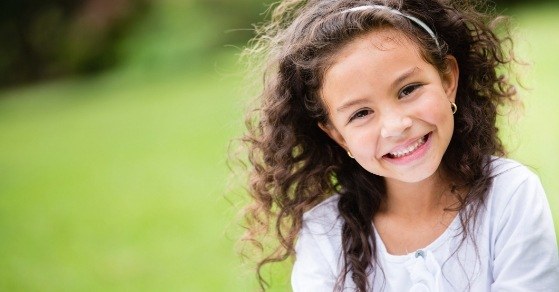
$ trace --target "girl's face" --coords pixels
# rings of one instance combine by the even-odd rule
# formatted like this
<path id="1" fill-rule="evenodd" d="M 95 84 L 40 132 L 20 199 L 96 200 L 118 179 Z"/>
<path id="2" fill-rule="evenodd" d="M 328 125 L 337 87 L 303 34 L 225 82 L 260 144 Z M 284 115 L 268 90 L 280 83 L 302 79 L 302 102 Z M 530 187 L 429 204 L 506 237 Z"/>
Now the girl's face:
<path id="1" fill-rule="evenodd" d="M 437 170 L 452 137 L 454 121 L 450 103 L 455 100 L 458 77 L 458 68 L 454 57 L 448 57 L 448 73 L 440 74 L 438 70 L 422 58 L 417 45 L 405 37 L 403 33 L 391 28 L 383 28 L 367 34 L 352 41 L 334 56 L 334 63 L 325 73 L 321 94 L 329 112 L 329 123 L 319 126 L 341 146 L 350 152 L 361 166 L 370 172 L 386 178 L 388 184 L 392 180 L 411 183 L 421 181 L 431 177 Z"/>

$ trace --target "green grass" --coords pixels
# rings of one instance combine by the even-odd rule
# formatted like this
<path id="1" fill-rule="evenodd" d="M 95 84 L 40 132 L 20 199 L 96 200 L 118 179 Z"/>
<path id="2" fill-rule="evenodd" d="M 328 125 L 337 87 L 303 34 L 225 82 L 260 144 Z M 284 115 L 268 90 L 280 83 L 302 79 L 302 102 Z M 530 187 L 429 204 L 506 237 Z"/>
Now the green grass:
<path id="1" fill-rule="evenodd" d="M 0 291 L 120 291 L 124 290 L 141 291 L 224 291 L 233 286 L 246 291 L 246 281 L 238 278 L 238 261 L 226 232 L 232 212 L 224 197 L 227 170 L 225 163 L 228 140 L 239 130 L 241 112 L 240 97 L 233 89 L 240 78 L 209 70 L 194 78 L 184 75 L 144 80 L 123 80 L 117 75 L 85 80 L 71 80 L 4 92 L 0 99 L 0 180 Z"/>
<path id="2" fill-rule="evenodd" d="M 255 284 L 250 273 L 242 269 L 233 247 L 239 230 L 232 224 L 236 210 L 225 199 L 228 170 L 225 164 L 229 139 L 241 133 L 244 96 L 232 49 L 223 54 L 200 61 L 207 69 L 191 71 L 173 67 L 170 74 L 161 69 L 152 74 L 124 70 L 95 77 L 70 79 L 3 91 L 0 98 L 0 291 L 254 291 Z M 526 110 L 522 119 L 503 135 L 514 149 L 512 156 L 533 167 L 540 176 L 547 192 L 556 222 L 559 228 L 559 181 L 554 178 L 559 171 L 559 159 L 553 155 L 559 147 L 559 118 L 554 112 L 559 106 L 554 87 L 556 69 L 559 65 L 559 41 L 555 38 L 559 6 L 524 8 L 517 16 L 522 35 L 521 53 L 535 62 L 528 81 L 533 90 L 526 94 Z M 275 291 L 288 290 L 288 268 L 280 270 L 273 280 Z"/>

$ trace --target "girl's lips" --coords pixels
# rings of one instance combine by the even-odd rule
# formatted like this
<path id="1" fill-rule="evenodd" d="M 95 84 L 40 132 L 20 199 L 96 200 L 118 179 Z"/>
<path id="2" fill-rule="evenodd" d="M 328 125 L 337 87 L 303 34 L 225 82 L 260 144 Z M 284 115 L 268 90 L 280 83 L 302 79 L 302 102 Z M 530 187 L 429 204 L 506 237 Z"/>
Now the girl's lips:
<path id="1" fill-rule="evenodd" d="M 419 139 L 410 145 L 403 149 L 388 153 L 382 156 L 384 158 L 394 162 L 401 162 L 405 163 L 406 162 L 414 159 L 422 155 L 425 151 L 430 141 L 431 133 L 433 132 L 429 132 L 429 133 Z"/>

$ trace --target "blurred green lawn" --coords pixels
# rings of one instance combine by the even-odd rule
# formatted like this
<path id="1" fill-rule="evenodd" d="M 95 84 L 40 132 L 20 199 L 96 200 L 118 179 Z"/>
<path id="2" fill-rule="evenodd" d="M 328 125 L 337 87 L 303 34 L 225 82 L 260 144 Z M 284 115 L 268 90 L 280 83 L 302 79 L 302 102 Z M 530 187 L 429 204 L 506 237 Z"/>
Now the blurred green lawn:
<path id="1" fill-rule="evenodd" d="M 243 109 L 247 99 L 242 88 L 242 78 L 233 48 L 201 61 L 205 69 L 193 71 L 175 69 L 167 73 L 142 74 L 132 70 L 122 70 L 95 77 L 70 79 L 0 92 L 0 291 L 239 291 L 256 290 L 252 275 L 242 267 L 233 247 L 240 230 L 234 224 L 236 211 L 225 198 L 229 173 L 226 163 L 229 140 L 241 134 Z M 525 7 L 514 11 L 519 28 L 521 53 L 534 63 L 525 79 L 532 90 L 524 92 L 526 108 L 522 119 L 512 124 L 512 130 L 503 131 L 503 136 L 512 149 L 512 156 L 531 166 L 541 176 L 559 229 L 559 180 L 554 178 L 559 172 L 559 159 L 554 155 L 559 149 L 559 117 L 554 112 L 559 106 L 554 84 L 559 63 L 559 39 L 555 37 L 559 23 L 556 18 L 559 10 L 557 6 Z M 274 279 L 274 290 L 285 291 L 289 288 L 287 268 L 280 268 Z"/>

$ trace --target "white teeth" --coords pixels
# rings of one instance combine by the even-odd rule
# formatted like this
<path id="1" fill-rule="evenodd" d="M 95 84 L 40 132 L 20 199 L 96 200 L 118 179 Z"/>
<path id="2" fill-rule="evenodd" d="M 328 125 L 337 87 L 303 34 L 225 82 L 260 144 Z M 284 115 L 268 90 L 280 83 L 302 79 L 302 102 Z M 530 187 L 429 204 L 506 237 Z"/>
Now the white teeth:
<path id="1" fill-rule="evenodd" d="M 419 147 L 425 143 L 425 136 L 424 136 L 419 139 L 413 144 L 407 147 L 406 149 L 395 152 L 390 152 L 389 154 L 394 157 L 397 158 L 402 157 L 408 155 L 414 151 Z"/>

